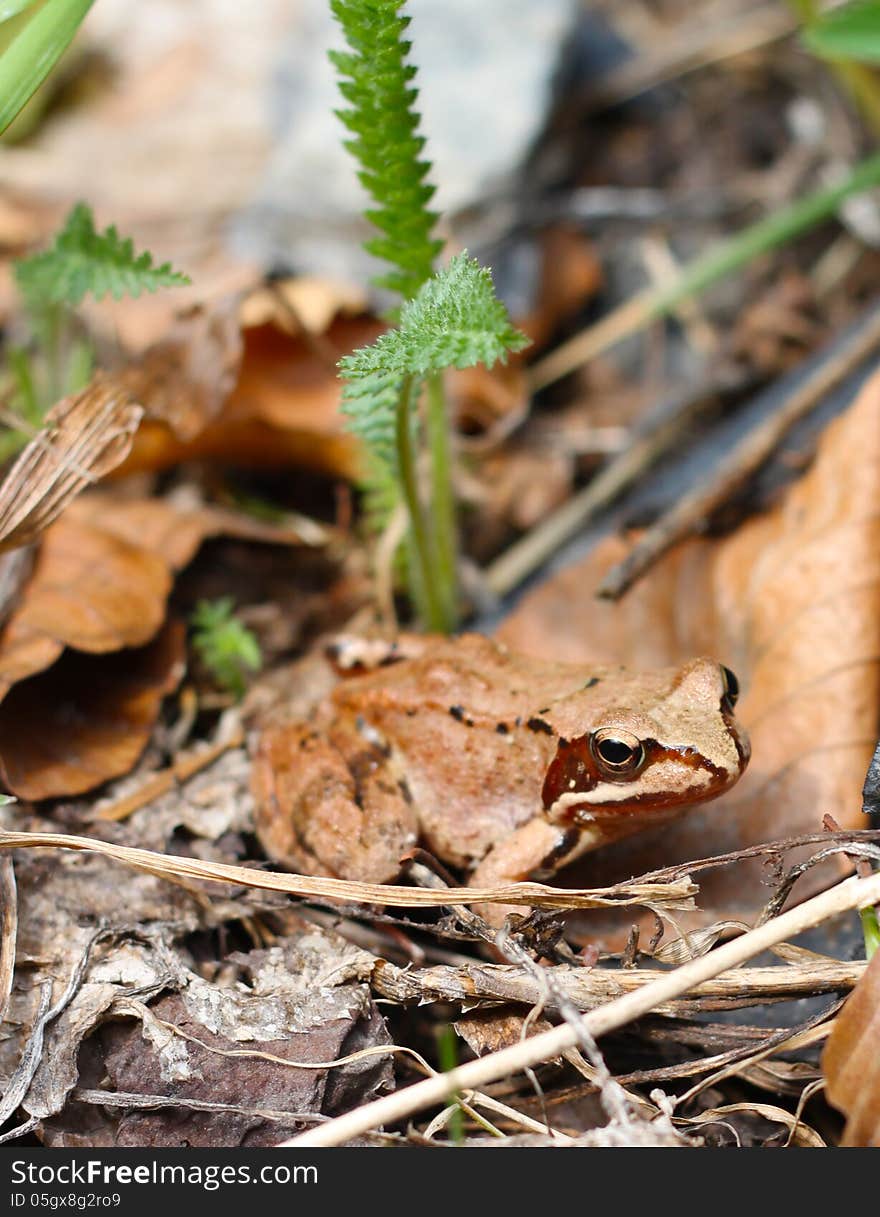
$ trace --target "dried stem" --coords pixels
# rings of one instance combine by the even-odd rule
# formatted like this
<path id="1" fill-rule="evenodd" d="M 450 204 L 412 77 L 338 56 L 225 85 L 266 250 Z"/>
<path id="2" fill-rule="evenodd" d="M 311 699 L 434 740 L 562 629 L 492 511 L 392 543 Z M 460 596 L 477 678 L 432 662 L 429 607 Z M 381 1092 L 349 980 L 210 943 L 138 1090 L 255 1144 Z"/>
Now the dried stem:
<path id="1" fill-rule="evenodd" d="M 656 1006 L 679 996 L 774 945 L 792 937 L 844 911 L 880 901 L 880 874 L 866 879 L 852 878 L 794 909 L 666 975 L 640 990 L 626 995 L 583 1016 L 590 1034 L 597 1038 L 651 1012 Z M 437 1103 L 447 1101 L 452 1091 L 478 1088 L 558 1055 L 577 1043 L 577 1033 L 566 1023 L 501 1051 L 470 1062 L 436 1078 L 425 1080 L 328 1122 L 320 1128 L 284 1142 L 283 1146 L 310 1147 L 339 1145 L 384 1124 L 398 1121 Z"/>

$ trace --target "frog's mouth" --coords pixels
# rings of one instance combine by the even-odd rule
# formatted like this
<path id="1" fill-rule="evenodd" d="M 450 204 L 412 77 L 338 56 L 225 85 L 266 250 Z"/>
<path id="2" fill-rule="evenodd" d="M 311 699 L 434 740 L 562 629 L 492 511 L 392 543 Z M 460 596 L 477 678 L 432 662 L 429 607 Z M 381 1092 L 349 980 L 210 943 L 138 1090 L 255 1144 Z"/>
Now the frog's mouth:
<path id="1" fill-rule="evenodd" d="M 574 827 L 612 820 L 655 818 L 657 813 L 678 811 L 713 799 L 732 787 L 741 776 L 749 757 L 748 741 L 740 731 L 730 731 L 731 745 L 730 767 L 714 764 L 692 747 L 663 744 L 651 739 L 642 741 L 643 761 L 634 773 L 618 776 L 600 772 L 588 736 L 560 741 L 555 758 L 548 768 L 542 792 L 545 813 L 554 823 Z"/>

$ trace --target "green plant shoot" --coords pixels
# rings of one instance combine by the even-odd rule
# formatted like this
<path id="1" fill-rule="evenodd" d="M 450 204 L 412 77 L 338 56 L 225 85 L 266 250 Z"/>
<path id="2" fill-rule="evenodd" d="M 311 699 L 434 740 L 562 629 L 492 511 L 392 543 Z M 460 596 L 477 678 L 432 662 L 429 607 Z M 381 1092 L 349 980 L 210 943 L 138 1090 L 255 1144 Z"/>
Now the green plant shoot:
<path id="1" fill-rule="evenodd" d="M 0 134 L 8 127 L 54 66 L 69 44 L 94 0 L 0 0 Z"/>
<path id="2" fill-rule="evenodd" d="M 113 225 L 102 232 L 96 230 L 91 210 L 83 203 L 77 203 L 49 248 L 15 263 L 15 277 L 23 301 L 32 337 L 31 349 L 12 347 L 7 353 L 7 369 L 13 385 L 13 412 L 32 429 L 40 427 L 45 411 L 64 395 L 78 391 L 87 383 L 92 371 L 92 350 L 73 312 L 88 294 L 99 300 L 109 294 L 116 299 L 189 283 L 189 279 L 166 263 L 156 266 L 149 251 L 136 252 L 131 239 L 121 237 Z M 30 437 L 14 429 L 0 437 L 0 459 L 12 454 Z"/>
<path id="3" fill-rule="evenodd" d="M 168 262 L 156 267 L 151 254 L 146 251 L 136 254 L 131 238 L 122 238 L 112 225 L 102 232 L 95 230 L 93 215 L 87 205 L 81 202 L 75 205 L 50 248 L 18 262 L 15 268 L 16 281 L 28 308 L 36 311 L 58 303 L 74 308 L 89 294 L 99 300 L 109 294 L 118 300 L 125 296 L 137 297 L 144 292 L 153 292 L 164 287 L 181 286 L 190 283 L 188 277 L 172 269 Z"/>
<path id="4" fill-rule="evenodd" d="M 428 206 L 433 195 L 417 109 L 416 68 L 407 62 L 410 44 L 403 38 L 410 20 L 400 14 L 404 0 L 331 0 L 331 9 L 341 26 L 350 50 L 329 55 L 340 76 L 340 92 L 350 107 L 337 113 L 353 137 L 344 144 L 358 162 L 360 180 L 377 206 L 364 213 L 381 234 L 365 243 L 366 250 L 393 267 L 374 281 L 402 297 L 393 315 L 400 323 L 373 344 L 341 360 L 340 369 L 344 378 L 343 410 L 365 447 L 364 485 L 372 527 L 380 530 L 401 503 L 407 514 L 406 565 L 411 598 L 425 626 L 449 633 L 458 621 L 456 529 L 448 419 L 442 377 L 446 368 L 491 364 L 526 345 L 528 340 L 512 326 L 503 305 L 496 298 L 489 272 L 462 254 L 436 274 L 433 265 L 443 243 L 432 236 L 438 216 Z"/>
<path id="5" fill-rule="evenodd" d="M 212 601 L 199 601 L 191 617 L 193 647 L 218 686 L 239 700 L 243 697 L 246 687 L 245 673 L 258 671 L 262 663 L 262 656 L 256 637 L 234 615 L 234 604 L 231 597 L 225 597 Z"/>
<path id="6" fill-rule="evenodd" d="M 856 0 L 824 13 L 805 14 L 807 23 L 802 37 L 806 46 L 817 54 L 830 59 L 847 59 L 871 63 L 880 63 L 880 0 Z"/>

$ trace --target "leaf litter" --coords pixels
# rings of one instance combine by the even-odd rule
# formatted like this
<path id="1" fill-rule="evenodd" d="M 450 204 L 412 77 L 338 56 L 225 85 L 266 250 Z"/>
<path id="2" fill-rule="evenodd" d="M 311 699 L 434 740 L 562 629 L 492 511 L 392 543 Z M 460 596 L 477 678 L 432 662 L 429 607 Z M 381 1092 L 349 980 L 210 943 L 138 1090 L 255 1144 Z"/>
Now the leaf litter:
<path id="1" fill-rule="evenodd" d="M 83 393 L 59 405 L 0 486 L 1 543 L 25 558 L 11 575 L 0 647 L 0 773 L 22 803 L 3 812 L 1 978 L 10 1003 L 0 1038 L 7 1136 L 35 1136 L 46 1145 L 271 1145 L 309 1129 L 333 1139 L 332 1119 L 384 1095 L 403 1097 L 416 1075 L 435 1075 L 434 1028 L 455 1021 L 462 1057 L 483 1060 L 562 1026 L 573 1045 L 461 1092 L 470 1141 L 489 1123 L 509 1143 L 748 1143 L 833 1144 L 837 1126 L 818 1096 L 820 1044 L 830 1100 L 847 1113 L 849 1141 L 871 1142 L 875 1079 L 857 1064 L 874 1015 L 873 970 L 820 942 L 811 952 L 777 942 L 778 956 L 689 984 L 686 969 L 772 925 L 791 894 L 802 901 L 834 880 L 849 857 L 876 857 L 857 797 L 877 726 L 876 586 L 877 377 L 824 437 L 811 470 L 770 510 L 727 533 L 680 543 L 614 608 L 593 601 L 595 586 L 627 549 L 614 539 L 526 596 L 500 635 L 537 655 L 651 666 L 704 650 L 730 664 L 745 685 L 740 710 L 754 741 L 750 774 L 723 803 L 695 813 L 658 837 L 612 848 L 552 882 L 450 894 L 441 877 L 383 888 L 269 871 L 254 838 L 246 739 L 266 716 L 327 688 L 324 632 L 342 625 L 376 639 L 376 624 L 363 610 L 364 562 L 351 526 L 357 449 L 340 424 L 335 361 L 384 328 L 357 286 L 295 280 L 262 282 L 244 301 L 198 303 L 183 316 L 133 310 L 119 321 L 123 348 Z M 566 391 L 529 408 L 525 368 L 458 379 L 454 390 L 464 458 L 460 477 L 471 561 L 490 562 L 514 536 L 558 508 L 604 456 L 625 442 L 627 425 L 677 361 L 708 349 L 764 378 L 781 373 L 819 340 L 822 316 L 850 319 L 859 281 L 847 259 L 823 265 L 824 303 L 811 266 L 789 269 L 776 287 L 760 270 L 740 289 L 729 341 L 720 335 L 725 312 L 683 316 L 685 354 L 657 329 L 643 363 L 624 353 L 575 372 Z M 259 544 L 291 569 L 289 597 L 250 607 L 298 624 L 281 639 L 242 707 L 221 723 L 185 646 L 182 622 L 201 579 L 249 585 L 255 565 L 241 555 Z M 614 289 L 614 241 L 551 228 L 541 240 L 545 280 L 519 320 L 547 349 L 600 290 Z M 683 985 L 632 1024 L 601 1037 L 609 1075 L 590 1063 L 580 1020 L 665 981 L 671 964 Z M 484 946 L 464 906 L 493 900 L 534 910 L 514 939 L 526 956 L 503 962 Z M 595 173 L 632 180 L 632 152 L 652 129 L 638 107 L 602 145 Z M 406 1132 L 401 1107 L 386 1138 L 445 1139 L 452 1108 Z M 35 237 L 11 203 L 0 215 L 11 244 Z M 313 552 L 325 559 L 320 590 L 304 589 Z M 588 910 L 567 919 L 565 937 L 553 916 L 561 908 Z M 252 492 L 285 506 L 255 512 Z M 842 827 L 819 836 L 825 811 Z M 738 143 L 736 118 L 718 142 Z"/>

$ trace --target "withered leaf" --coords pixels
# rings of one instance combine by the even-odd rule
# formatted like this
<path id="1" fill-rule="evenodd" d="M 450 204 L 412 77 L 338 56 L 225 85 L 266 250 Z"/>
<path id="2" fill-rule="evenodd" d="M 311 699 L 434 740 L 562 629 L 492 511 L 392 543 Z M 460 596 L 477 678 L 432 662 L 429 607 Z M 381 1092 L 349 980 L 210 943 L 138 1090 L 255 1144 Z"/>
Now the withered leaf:
<path id="1" fill-rule="evenodd" d="M 126 391 L 100 372 L 83 391 L 58 402 L 47 415 L 45 427 L 22 451 L 0 487 L 0 552 L 33 542 L 84 487 L 95 482 L 121 463 L 128 453 L 143 412 Z"/>
<path id="2" fill-rule="evenodd" d="M 165 423 L 179 440 L 188 441 L 205 428 L 220 412 L 237 379 L 242 352 L 241 334 L 236 309 L 231 300 L 210 309 L 197 305 L 177 318 L 167 334 L 124 368 L 113 374 L 113 383 L 143 405 L 146 419 Z"/>
<path id="3" fill-rule="evenodd" d="M 238 517 L 227 511 L 197 505 L 188 510 L 161 499 L 118 500 L 102 491 L 83 495 L 45 533 L 32 574 L 0 638 L 0 700 L 11 686 L 49 667 L 67 646 L 95 654 L 143 645 L 154 636 L 164 620 L 173 574 L 189 563 L 206 537 L 229 532 L 263 542 L 288 543 L 300 540 L 295 530 Z"/>
<path id="4" fill-rule="evenodd" d="M 231 957 L 250 974 L 251 985 L 213 985 L 190 973 L 181 995 L 166 995 L 140 1014 L 140 1024 L 130 1019 L 106 1024 L 85 1044 L 79 1088 L 71 1105 L 45 1128 L 47 1143 L 128 1146 L 270 1146 L 312 1123 L 297 1116 L 338 1114 L 391 1087 L 390 1054 L 370 1055 L 332 1069 L 297 1068 L 295 1062 L 316 1064 L 390 1042 L 383 1020 L 357 975 L 357 950 L 312 928 L 297 939 L 286 939 L 270 950 Z M 78 1095 L 95 1105 L 97 1087 L 108 1093 L 119 1101 L 89 1111 Z"/>
<path id="5" fill-rule="evenodd" d="M 185 440 L 162 423 L 144 421 L 122 472 L 163 469 L 187 460 L 206 459 L 253 467 L 305 467 L 351 479 L 358 469 L 358 448 L 355 439 L 345 431 L 339 410 L 340 386 L 335 362 L 347 351 L 371 341 L 383 327 L 369 318 L 338 318 L 319 341 L 304 335 L 293 336 L 268 323 L 244 331 L 244 351 L 237 382 L 219 415 Z"/>
<path id="6" fill-rule="evenodd" d="M 23 799 L 34 800 L 81 793 L 130 771 L 149 740 L 162 698 L 176 687 L 184 671 L 184 627 L 172 621 L 145 647 L 102 656 L 91 656 L 70 650 L 48 671 L 17 684 L 0 705 L 0 775 L 6 788 Z"/>
<path id="7" fill-rule="evenodd" d="M 41 545 L 35 570 L 0 646 L 0 675 L 3 671 L 7 647 L 24 635 L 43 635 L 83 651 L 102 652 L 144 644 L 157 632 L 164 618 L 165 602 L 172 583 L 167 564 L 149 549 L 118 538 L 112 532 L 89 525 L 67 513 L 48 530 Z"/>
<path id="8" fill-rule="evenodd" d="M 831 1103 L 848 1117 L 841 1144 L 845 1147 L 880 1147 L 880 1053 L 877 1048 L 880 1037 L 880 952 L 877 952 L 837 1018 L 822 1055 L 822 1067 L 826 1080 L 826 1093 Z"/>
<path id="9" fill-rule="evenodd" d="M 594 593 L 603 573 L 621 556 L 623 544 L 615 539 L 602 544 L 585 561 L 561 573 L 525 600 L 499 632 L 504 641 L 521 650 L 562 660 L 623 663 L 635 668 L 677 663 L 694 654 L 711 654 L 736 672 L 744 691 L 736 712 L 752 738 L 750 770 L 730 794 L 666 828 L 599 851 L 578 869 L 577 881 L 593 883 L 819 829 L 827 811 L 844 827 L 863 827 L 860 791 L 875 741 L 880 682 L 877 623 L 880 610 L 880 518 L 875 505 L 880 472 L 880 374 L 875 374 L 846 413 L 826 428 L 813 466 L 772 512 L 750 521 L 725 540 L 694 540 L 675 548 L 618 604 L 596 601 Z M 758 862 L 701 875 L 701 920 L 747 916 L 767 900 L 764 870 Z M 797 884 L 801 898 L 828 880 L 831 871 L 817 868 Z"/>

